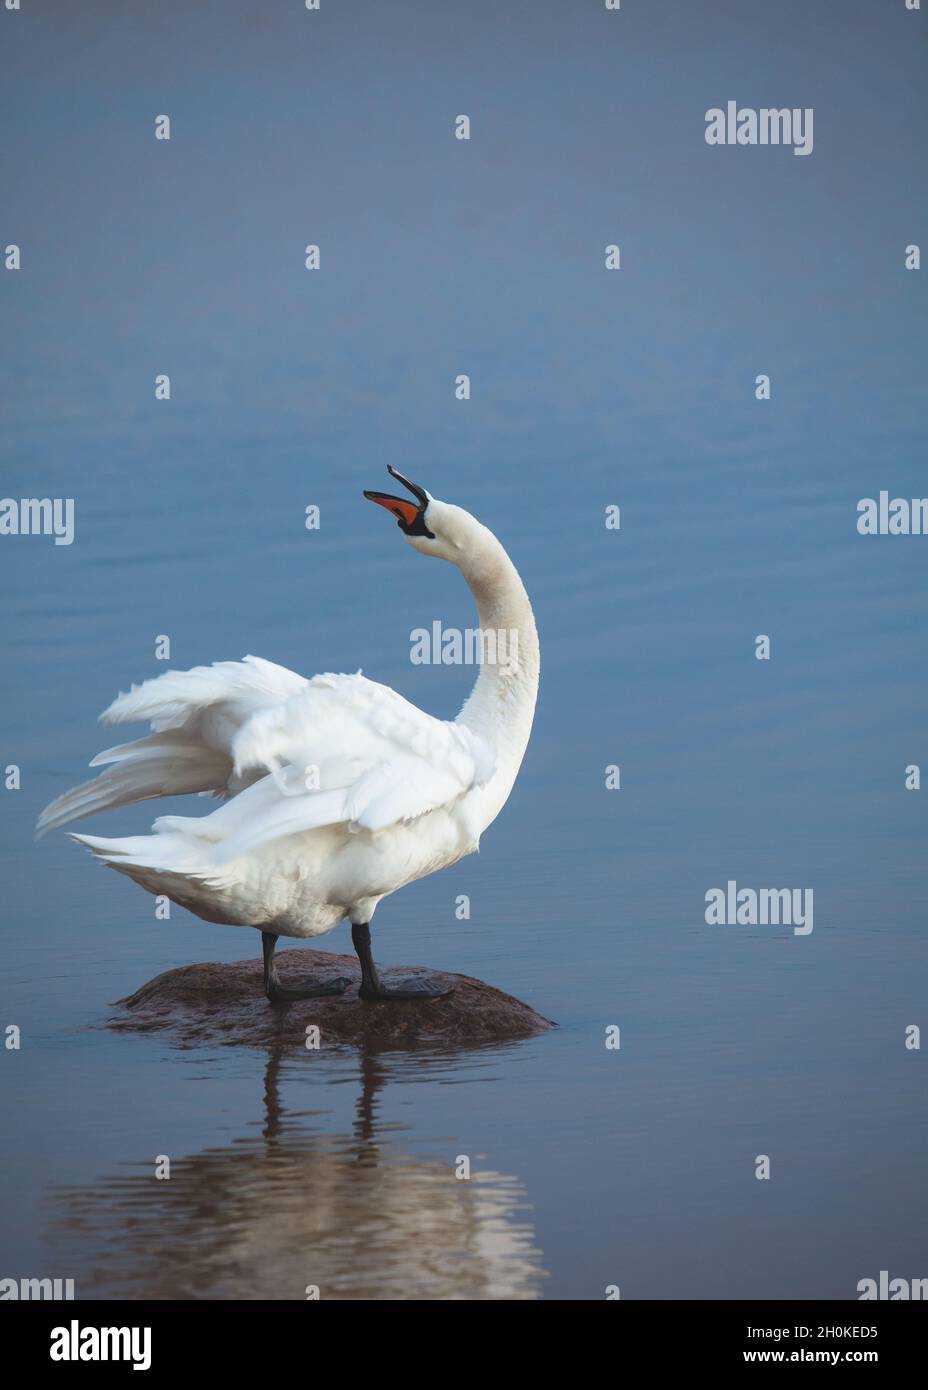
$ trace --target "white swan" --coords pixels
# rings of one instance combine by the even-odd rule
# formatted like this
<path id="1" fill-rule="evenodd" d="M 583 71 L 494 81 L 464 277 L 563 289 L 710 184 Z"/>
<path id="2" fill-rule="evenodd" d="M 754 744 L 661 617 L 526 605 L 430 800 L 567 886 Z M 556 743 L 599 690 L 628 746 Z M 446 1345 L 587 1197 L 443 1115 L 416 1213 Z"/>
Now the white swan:
<path id="1" fill-rule="evenodd" d="M 256 927 L 263 932 L 265 991 L 275 1001 L 342 992 L 350 981 L 284 987 L 278 979 L 272 955 L 279 935 L 301 938 L 323 935 L 348 916 L 362 971 L 362 999 L 430 998 L 447 991 L 423 975 L 387 989 L 380 981 L 371 953 L 369 924 L 380 900 L 407 884 L 476 851 L 482 831 L 494 820 L 509 796 L 530 736 L 538 687 L 539 647 L 531 604 L 516 569 L 496 537 L 464 509 L 437 500 L 390 468 L 416 502 L 370 491 L 364 495 L 395 514 L 408 542 L 421 554 L 447 559 L 461 570 L 476 600 L 482 634 L 498 635 L 497 660 L 483 662 L 473 691 L 454 722 L 432 718 L 392 690 L 361 675 L 319 675 L 310 680 L 258 657 L 165 673 L 118 697 L 100 718 L 106 724 L 150 720 L 152 734 L 97 754 L 90 766 L 109 765 L 106 772 L 56 799 L 38 819 L 39 834 L 93 812 L 160 796 L 209 791 L 228 800 L 205 818 L 166 816 L 155 821 L 152 835 L 113 839 L 73 834 L 107 864 L 208 921 Z"/>

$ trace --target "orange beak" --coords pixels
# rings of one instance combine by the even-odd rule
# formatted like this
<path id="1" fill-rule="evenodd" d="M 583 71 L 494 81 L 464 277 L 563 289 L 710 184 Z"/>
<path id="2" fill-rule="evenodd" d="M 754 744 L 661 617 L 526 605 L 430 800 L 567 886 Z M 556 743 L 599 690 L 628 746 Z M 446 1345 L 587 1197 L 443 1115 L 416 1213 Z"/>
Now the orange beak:
<path id="1" fill-rule="evenodd" d="M 413 503 L 385 494 L 364 490 L 364 496 L 370 500 L 384 507 L 390 511 L 398 518 L 400 522 L 408 526 L 413 525 L 420 509 Z"/>
<path id="2" fill-rule="evenodd" d="M 390 475 L 405 486 L 417 501 L 413 502 L 387 494 L 364 489 L 364 496 L 391 512 L 397 519 L 399 527 L 406 535 L 421 536 L 434 539 L 433 533 L 429 530 L 424 518 L 430 499 L 424 489 L 411 482 L 390 465 L 386 467 Z"/>

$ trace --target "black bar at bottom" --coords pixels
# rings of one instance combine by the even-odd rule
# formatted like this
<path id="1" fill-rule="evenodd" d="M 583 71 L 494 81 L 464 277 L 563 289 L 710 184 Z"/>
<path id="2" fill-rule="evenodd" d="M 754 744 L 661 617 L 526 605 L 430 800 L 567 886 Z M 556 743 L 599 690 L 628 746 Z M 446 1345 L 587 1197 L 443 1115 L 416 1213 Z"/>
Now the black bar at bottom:
<path id="1" fill-rule="evenodd" d="M 510 1359 L 499 1354 L 507 1344 L 526 1370 L 530 1350 L 572 1346 L 578 1372 L 597 1349 L 613 1361 L 617 1375 L 625 1368 L 702 1371 L 771 1366 L 791 1367 L 820 1364 L 834 1370 L 858 1364 L 879 1371 L 903 1369 L 921 1362 L 925 1329 L 924 1306 L 918 1302 L 580 1302 L 451 1304 L 448 1323 L 432 1303 L 427 1312 L 403 1309 L 403 1299 L 361 1304 L 349 1301 L 281 1302 L 7 1302 L 3 1326 L 6 1365 L 12 1352 L 26 1376 L 33 1370 L 62 1374 L 140 1371 L 151 1376 L 203 1370 L 214 1373 L 317 1376 L 324 1366 L 342 1364 L 361 1375 L 368 1358 L 383 1369 L 418 1347 L 422 1355 L 421 1373 L 460 1376 L 470 1362 L 478 1373 L 487 1371 L 487 1356 L 497 1369 Z M 467 1337 L 485 1325 L 508 1339 L 491 1345 Z M 582 1331 L 584 1342 L 565 1344 L 562 1337 Z M 449 1347 L 447 1336 L 461 1330 Z"/>

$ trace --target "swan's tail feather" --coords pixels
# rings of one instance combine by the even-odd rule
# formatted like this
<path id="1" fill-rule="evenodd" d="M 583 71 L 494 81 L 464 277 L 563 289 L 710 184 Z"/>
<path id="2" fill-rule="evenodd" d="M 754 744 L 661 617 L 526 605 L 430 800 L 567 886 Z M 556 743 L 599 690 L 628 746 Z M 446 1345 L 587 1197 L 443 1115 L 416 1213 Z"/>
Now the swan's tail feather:
<path id="1" fill-rule="evenodd" d="M 212 792 L 225 786 L 232 765 L 226 754 L 210 748 L 198 740 L 175 730 L 151 735 L 107 750 L 93 758 L 90 767 L 110 764 L 99 776 L 68 791 L 51 803 L 42 813 L 37 823 L 36 834 L 40 836 L 79 817 L 154 798 L 198 792 Z"/>
<path id="2" fill-rule="evenodd" d="M 189 834 L 170 832 L 144 836 L 109 838 L 68 832 L 71 839 L 87 848 L 107 866 L 127 875 L 153 893 L 164 893 L 178 901 L 184 901 L 185 888 L 217 891 L 227 886 L 229 879 L 220 868 L 209 862 L 207 843 Z M 182 819 L 166 817 L 162 820 Z"/>

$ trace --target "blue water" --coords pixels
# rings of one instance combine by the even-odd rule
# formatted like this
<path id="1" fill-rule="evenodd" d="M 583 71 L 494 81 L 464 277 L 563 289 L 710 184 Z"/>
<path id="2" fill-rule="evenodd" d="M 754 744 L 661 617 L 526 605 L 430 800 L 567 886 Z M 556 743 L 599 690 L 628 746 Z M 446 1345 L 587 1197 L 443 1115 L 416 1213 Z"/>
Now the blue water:
<path id="1" fill-rule="evenodd" d="M 0 764 L 21 767 L 22 789 L 0 791 L 1 1022 L 22 1028 L 22 1049 L 4 1052 L 3 1276 L 70 1275 L 85 1296 L 304 1297 L 307 1283 L 334 1297 L 601 1297 L 615 1283 L 625 1298 L 853 1298 L 862 1277 L 928 1275 L 923 1187 L 928 1148 L 923 1052 L 905 1048 L 905 1028 L 926 1023 L 926 791 L 905 790 L 906 765 L 926 766 L 926 538 L 858 536 L 858 498 L 926 495 L 925 274 L 905 271 L 904 246 L 924 238 L 925 15 L 882 3 L 626 4 L 616 14 L 591 4 L 272 6 L 174 3 L 149 7 L 50 4 L 3 16 L 4 240 L 23 246 L 23 270 L 1 273 L 3 495 L 75 497 L 76 540 L 0 536 L 3 676 Z M 162 672 L 154 639 L 168 634 L 177 668 L 254 652 L 307 673 L 360 668 L 441 717 L 456 713 L 475 672 L 409 663 L 411 628 L 472 624 L 471 597 L 451 567 L 424 565 L 359 490 L 385 487 L 387 463 L 484 520 L 505 542 L 531 593 L 542 641 L 542 684 L 534 736 L 511 800 L 474 857 L 387 900 L 375 920 L 377 959 L 473 974 L 529 1002 L 561 1026 L 543 1038 L 493 1051 L 359 1057 L 352 1049 L 282 1059 L 253 1050 L 192 1049 L 96 1028 L 113 1001 L 172 965 L 255 956 L 256 938 L 173 911 L 156 923 L 152 899 L 57 835 L 33 844 L 34 818 L 108 740 L 94 719 L 120 688 Z M 727 101 L 815 108 L 815 152 L 706 146 L 704 111 Z M 727 883 L 814 889 L 814 930 L 706 925 L 704 892 Z M 88 822 L 106 834 L 144 831 L 151 805 Z M 172 1156 L 171 1183 L 152 1178 L 157 1154 Z M 460 1154 L 473 1158 L 471 1187 L 452 1175 Z M 621 244 L 622 271 L 602 268 L 609 242 Z M 171 142 L 152 138 L 159 113 L 172 115 Z M 171 374 L 171 402 L 153 399 L 159 372 Z M 457 373 L 471 374 L 472 400 L 454 399 Z M 321 245 L 321 270 L 303 269 L 307 243 Z M 473 120 L 469 143 L 451 135 L 460 112 Z M 754 660 L 755 635 L 771 636 L 771 660 Z M 771 400 L 754 399 L 757 374 L 771 375 Z M 756 1155 L 770 1155 L 771 1180 L 754 1178 Z M 322 508 L 319 532 L 303 527 L 308 504 Z M 621 530 L 604 528 L 607 505 L 621 506 Z M 454 918 L 460 893 L 471 896 L 471 921 Z M 621 790 L 604 787 L 608 764 L 621 766 Z M 322 944 L 348 951 L 344 925 Z"/>

